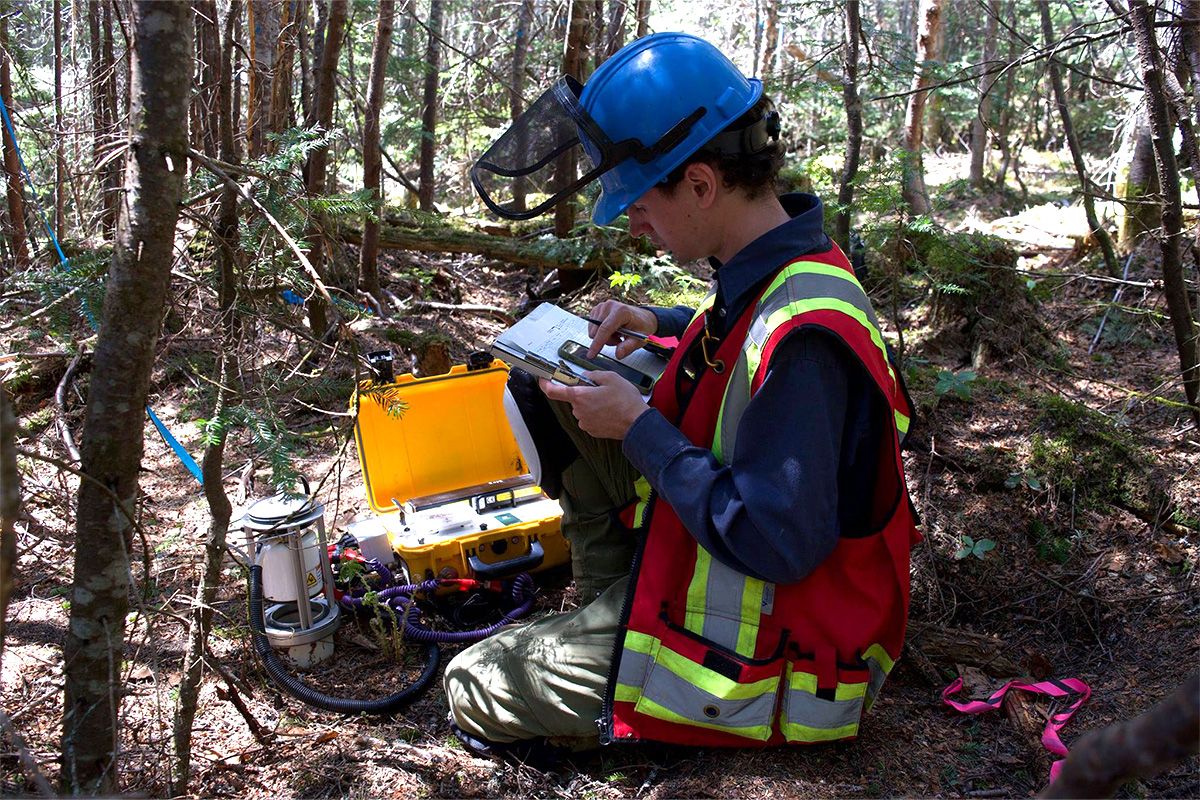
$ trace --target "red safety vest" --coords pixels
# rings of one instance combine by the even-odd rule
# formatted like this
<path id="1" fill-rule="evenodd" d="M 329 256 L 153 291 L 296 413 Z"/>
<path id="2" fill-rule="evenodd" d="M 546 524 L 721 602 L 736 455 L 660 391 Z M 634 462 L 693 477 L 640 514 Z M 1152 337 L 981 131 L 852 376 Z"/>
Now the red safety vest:
<path id="1" fill-rule="evenodd" d="M 651 401 L 694 445 L 711 449 L 720 462 L 733 452 L 741 414 L 766 375 L 776 345 L 799 326 L 819 326 L 842 338 L 864 365 L 893 411 L 881 448 L 870 531 L 844 531 L 831 555 L 801 582 L 780 586 L 752 578 L 725 566 L 697 544 L 668 504 L 660 501 L 644 478 L 638 482 L 640 500 L 625 514 L 627 524 L 646 532 L 633 568 L 600 725 L 604 741 L 652 740 L 684 744 L 746 746 L 828 741 L 856 737 L 862 712 L 873 702 L 902 647 L 909 600 L 909 548 L 920 539 L 906 487 L 899 445 L 913 414 L 898 377 L 894 374 L 874 313 L 844 254 L 835 246 L 825 253 L 810 255 L 784 266 L 720 344 L 715 356 L 726 368 L 704 370 L 682 415 L 675 389 L 682 355 L 704 331 L 704 306 L 691 322 L 672 361 L 654 388 Z"/>

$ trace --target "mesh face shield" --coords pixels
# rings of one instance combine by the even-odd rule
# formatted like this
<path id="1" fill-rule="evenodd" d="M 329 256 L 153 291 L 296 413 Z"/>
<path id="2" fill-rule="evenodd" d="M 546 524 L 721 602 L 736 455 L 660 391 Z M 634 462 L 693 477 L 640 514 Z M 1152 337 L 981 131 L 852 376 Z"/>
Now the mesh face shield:
<path id="1" fill-rule="evenodd" d="M 538 216 L 630 157 L 646 163 L 677 145 L 706 110 L 700 107 L 665 133 L 659 140 L 648 146 L 635 138 L 613 143 L 578 102 L 582 86 L 572 77 L 563 77 L 533 103 L 488 149 L 471 169 L 472 183 L 486 205 L 501 217 L 518 220 Z"/>

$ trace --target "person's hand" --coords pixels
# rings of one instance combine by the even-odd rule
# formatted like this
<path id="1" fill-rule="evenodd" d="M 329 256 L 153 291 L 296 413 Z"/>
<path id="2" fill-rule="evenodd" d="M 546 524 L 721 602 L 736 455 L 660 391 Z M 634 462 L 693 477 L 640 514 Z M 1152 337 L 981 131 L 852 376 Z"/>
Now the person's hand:
<path id="1" fill-rule="evenodd" d="M 598 321 L 600 325 L 589 323 L 589 335 L 593 336 L 588 352 L 588 357 L 593 358 L 598 354 L 603 346 L 610 344 L 616 346 L 616 357 L 622 358 L 634 352 L 642 346 L 642 339 L 622 337 L 616 330 L 622 327 L 635 332 L 653 334 L 657 329 L 657 319 L 651 310 L 613 300 L 605 300 L 593 308 L 590 314 L 591 318 Z"/>
<path id="2" fill-rule="evenodd" d="M 567 386 L 544 379 L 538 381 L 547 398 L 569 403 L 581 429 L 593 437 L 623 440 L 636 419 L 649 409 L 637 388 L 631 383 L 615 373 L 607 371 L 589 371 L 582 374 L 598 385 L 594 387 L 583 385 Z"/>

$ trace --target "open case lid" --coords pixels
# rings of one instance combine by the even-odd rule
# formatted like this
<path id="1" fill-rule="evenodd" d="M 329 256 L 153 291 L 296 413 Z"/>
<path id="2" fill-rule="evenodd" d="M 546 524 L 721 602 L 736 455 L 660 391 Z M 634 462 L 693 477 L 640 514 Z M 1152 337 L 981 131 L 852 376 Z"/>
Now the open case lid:
<path id="1" fill-rule="evenodd" d="M 358 408 L 355 433 L 367 498 L 375 512 L 395 511 L 400 503 L 519 477 L 528 472 L 501 404 L 509 367 L 495 359 L 487 367 L 469 372 L 465 365 L 456 365 L 446 374 L 424 378 L 402 375 L 392 384 L 366 384 L 354 395 Z"/>

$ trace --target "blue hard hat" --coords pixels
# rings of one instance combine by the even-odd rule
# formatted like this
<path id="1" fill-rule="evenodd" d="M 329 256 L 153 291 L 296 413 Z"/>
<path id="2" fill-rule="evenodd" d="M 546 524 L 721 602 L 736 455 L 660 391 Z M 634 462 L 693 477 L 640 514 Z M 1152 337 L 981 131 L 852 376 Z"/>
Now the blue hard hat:
<path id="1" fill-rule="evenodd" d="M 635 140 L 645 143 L 657 142 L 700 109 L 704 109 L 677 144 L 646 162 L 628 157 L 600 176 L 602 192 L 591 217 L 596 224 L 607 225 L 642 195 L 753 106 L 763 93 L 761 81 L 747 78 L 713 45 L 690 34 L 666 32 L 636 39 L 602 64 L 585 84 L 579 98 L 580 106 L 611 141 Z M 593 149 L 584 135 L 584 149 Z"/>

